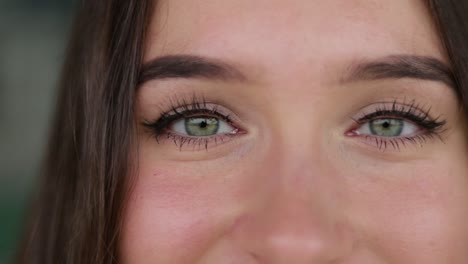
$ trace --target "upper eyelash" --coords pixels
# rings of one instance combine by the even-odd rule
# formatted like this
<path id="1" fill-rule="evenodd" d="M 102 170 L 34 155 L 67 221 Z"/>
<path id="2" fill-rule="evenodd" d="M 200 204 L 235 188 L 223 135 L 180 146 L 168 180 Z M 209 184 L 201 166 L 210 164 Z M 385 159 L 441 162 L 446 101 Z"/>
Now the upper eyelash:
<path id="1" fill-rule="evenodd" d="M 157 120 L 153 122 L 149 121 L 144 121 L 143 125 L 151 129 L 158 139 L 164 133 L 166 128 L 172 123 L 177 120 L 182 118 L 186 118 L 190 117 L 194 115 L 199 115 L 214 116 L 223 120 L 232 125 L 232 120 L 229 115 L 222 114 L 218 109 L 216 105 L 210 106 L 204 98 L 197 98 L 195 95 L 190 102 L 185 99 L 179 100 L 175 102 L 171 102 L 171 110 L 169 111 L 163 112 Z"/>
<path id="2" fill-rule="evenodd" d="M 394 101 L 389 109 L 387 104 L 383 104 L 378 107 L 375 111 L 369 114 L 364 114 L 361 118 L 353 119 L 357 124 L 361 125 L 373 120 L 384 118 L 400 118 L 405 119 L 414 123 L 422 127 L 430 132 L 435 132 L 441 128 L 446 124 L 446 120 L 441 120 L 440 116 L 434 119 L 430 117 L 431 108 L 424 110 L 413 102 L 410 104 L 400 104 Z"/>

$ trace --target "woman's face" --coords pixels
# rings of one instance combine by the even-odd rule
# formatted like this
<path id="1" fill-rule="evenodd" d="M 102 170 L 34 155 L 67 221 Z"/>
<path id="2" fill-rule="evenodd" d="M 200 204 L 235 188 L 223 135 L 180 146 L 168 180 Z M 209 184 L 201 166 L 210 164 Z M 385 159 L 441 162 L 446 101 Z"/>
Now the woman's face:
<path id="1" fill-rule="evenodd" d="M 137 91 L 136 116 L 138 123 L 138 154 L 135 160 L 138 170 L 131 177 L 133 183 L 126 210 L 121 243 L 122 263 L 211 263 L 379 264 L 415 264 L 468 263 L 468 148 L 466 123 L 446 69 L 448 61 L 428 10 L 422 1 L 329 0 L 325 1 L 295 0 L 164 0 L 159 3 L 150 25 L 145 56 L 144 82 Z"/>

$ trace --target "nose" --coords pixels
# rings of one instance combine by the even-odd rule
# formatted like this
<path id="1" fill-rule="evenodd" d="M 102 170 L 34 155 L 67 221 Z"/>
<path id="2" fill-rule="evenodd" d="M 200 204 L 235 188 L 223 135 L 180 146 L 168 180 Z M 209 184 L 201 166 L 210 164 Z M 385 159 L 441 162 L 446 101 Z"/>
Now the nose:
<path id="1" fill-rule="evenodd" d="M 291 166 L 292 160 L 286 167 L 284 162 L 277 161 L 275 166 L 269 166 L 268 176 L 263 177 L 265 185 L 259 185 L 256 198 L 251 208 L 239 217 L 233 226 L 232 231 L 237 244 L 260 263 L 277 264 L 289 263 L 302 264 L 334 264 L 343 263 L 352 250 L 355 239 L 350 223 L 348 223 L 341 207 L 343 203 L 340 200 L 338 192 L 339 185 L 334 185 L 332 178 L 322 173 L 318 164 L 311 162 L 305 162 L 300 166 Z M 265 168 L 261 172 L 265 174 Z"/>

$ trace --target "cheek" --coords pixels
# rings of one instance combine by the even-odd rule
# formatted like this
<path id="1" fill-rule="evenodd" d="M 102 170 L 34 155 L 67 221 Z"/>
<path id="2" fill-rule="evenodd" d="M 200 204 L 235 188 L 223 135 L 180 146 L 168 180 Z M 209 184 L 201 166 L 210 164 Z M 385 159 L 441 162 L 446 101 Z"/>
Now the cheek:
<path id="1" fill-rule="evenodd" d="M 231 227 L 239 202 L 235 203 L 236 195 L 231 192 L 236 189 L 230 184 L 230 192 L 226 190 L 227 178 L 234 175 L 200 175 L 195 168 L 171 168 L 166 165 L 164 170 L 155 170 L 156 166 L 145 167 L 141 166 L 128 202 L 123 229 L 122 246 L 121 250 L 123 263 L 192 263 L 207 251 L 211 244 Z"/>
<path id="2" fill-rule="evenodd" d="M 355 194 L 354 197 L 360 197 L 354 202 L 358 205 L 351 214 L 363 217 L 358 222 L 365 225 L 361 227 L 368 235 L 372 245 L 388 260 L 394 260 L 394 263 L 464 263 L 468 257 L 466 246 L 468 242 L 468 226 L 466 222 L 468 215 L 468 177 L 466 168 L 461 167 L 459 161 L 444 162 L 440 160 L 432 163 L 426 162 L 416 165 L 395 167 L 391 172 L 387 173 L 385 182 L 380 181 L 368 184 L 361 194 Z"/>
<path id="3" fill-rule="evenodd" d="M 213 234 L 213 218 L 207 217 L 210 200 L 207 195 L 196 194 L 196 183 L 175 181 L 171 179 L 183 177 L 184 176 L 158 172 L 148 174 L 142 173 L 138 176 L 128 204 L 128 208 L 125 219 L 123 245 L 124 263 L 144 263 L 149 259 L 167 264 L 170 258 L 186 256 L 198 251 L 197 248 L 208 242 Z"/>

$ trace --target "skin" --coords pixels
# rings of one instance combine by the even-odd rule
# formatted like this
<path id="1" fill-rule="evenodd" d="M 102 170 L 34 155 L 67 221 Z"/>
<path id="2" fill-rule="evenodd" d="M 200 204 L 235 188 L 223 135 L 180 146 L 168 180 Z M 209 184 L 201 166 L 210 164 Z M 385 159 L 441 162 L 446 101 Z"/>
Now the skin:
<path id="1" fill-rule="evenodd" d="M 120 257 L 122 263 L 229 263 L 361 264 L 468 263 L 468 224 L 468 149 L 466 125 L 455 93 L 445 83 L 411 78 L 343 81 L 350 66 L 359 61 L 374 60 L 397 54 L 429 56 L 448 62 L 427 7 L 420 1 L 329 0 L 325 1 L 295 0 L 290 1 L 266 0 L 162 0 L 155 10 L 148 35 L 145 62 L 161 56 L 182 54 L 207 57 L 229 63 L 247 76 L 245 80 L 214 80 L 207 78 L 169 78 L 145 82 L 138 90 L 135 113 L 138 126 L 137 169 L 129 175 L 132 182 L 122 230 Z M 201 96 L 230 114 L 240 132 L 221 143 L 200 147 L 192 145 L 176 146 L 171 139 L 158 141 L 140 124 L 146 120 L 156 121 L 164 111 L 171 111 L 172 101 Z M 439 136 L 412 143 L 408 141 L 399 148 L 377 146 L 374 139 L 348 134 L 356 125 L 352 119 L 361 117 L 364 111 L 370 112 L 382 101 L 414 102 L 424 110 L 430 109 L 430 115 L 447 121 Z"/>

